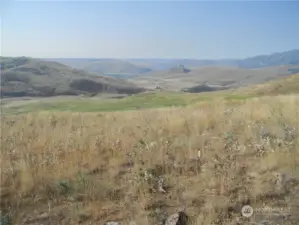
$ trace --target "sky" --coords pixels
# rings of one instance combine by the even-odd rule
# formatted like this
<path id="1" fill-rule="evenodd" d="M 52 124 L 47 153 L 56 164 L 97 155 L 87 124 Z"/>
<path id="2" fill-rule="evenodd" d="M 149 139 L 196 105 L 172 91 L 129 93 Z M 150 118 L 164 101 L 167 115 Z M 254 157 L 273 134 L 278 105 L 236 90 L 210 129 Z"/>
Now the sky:
<path id="1" fill-rule="evenodd" d="M 177 58 L 209 59 L 242 58 L 263 54 L 267 54 L 295 49 L 299 49 L 299 1 L 230 1 L 140 1 L 100 1 L 26 0 L 0 0 L 1 30 L 1 56 L 25 56 L 45 58 Z"/>

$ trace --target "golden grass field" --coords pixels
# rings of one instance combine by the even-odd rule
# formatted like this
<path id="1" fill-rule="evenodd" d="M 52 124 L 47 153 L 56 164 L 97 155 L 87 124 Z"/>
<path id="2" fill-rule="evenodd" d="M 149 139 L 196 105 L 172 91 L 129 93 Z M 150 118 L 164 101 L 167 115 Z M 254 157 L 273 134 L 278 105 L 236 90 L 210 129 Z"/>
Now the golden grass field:
<path id="1" fill-rule="evenodd" d="M 207 94 L 179 94 L 171 93 L 142 95 L 118 101 L 82 100 L 64 100 L 46 105 L 29 103 L 17 106 L 13 104 L 3 107 L 4 113 L 1 117 L 1 211 L 0 224 L 103 224 L 108 221 L 117 221 L 127 224 L 134 222 L 138 224 L 161 224 L 167 215 L 184 209 L 190 217 L 190 223 L 203 225 L 216 224 L 230 225 L 237 224 L 261 224 L 260 221 L 268 219 L 274 224 L 299 224 L 299 141 L 298 137 L 299 125 L 299 75 L 294 75 L 287 78 L 253 87 Z M 241 207 L 248 203 L 254 208 L 264 209 L 263 213 L 256 213 L 250 218 L 241 217 Z M 143 110 L 112 112 L 106 112 L 121 109 L 133 109 L 144 101 L 148 103 Z M 164 192 L 159 191 L 159 181 L 163 180 Z M 272 211 L 281 208 L 279 215 L 274 215 Z M 162 106 L 177 106 L 168 108 L 153 109 Z M 289 215 L 288 220 L 282 221 L 283 216 Z M 196 158 L 200 150 L 200 159 Z"/>
<path id="2" fill-rule="evenodd" d="M 223 100 L 199 103 L 184 107 L 121 112 L 85 113 L 57 112 L 39 112 L 20 115 L 6 115 L 1 118 L 2 131 L 1 138 L 1 200 L 2 220 L 12 219 L 12 224 L 103 224 L 108 221 L 119 221 L 125 224 L 134 221 L 139 225 L 159 224 L 165 216 L 184 208 L 190 218 L 191 224 L 205 225 L 214 224 L 234 225 L 238 219 L 243 224 L 269 218 L 277 224 L 299 224 L 299 141 L 298 137 L 299 123 L 299 96 L 290 94 L 283 96 L 253 98 L 245 100 L 232 107 Z M 281 222 L 281 217 L 267 213 L 246 218 L 240 215 L 241 206 L 248 203 L 254 207 L 282 207 L 290 216 L 287 222 Z M 165 179 L 163 185 L 166 193 L 159 192 L 156 183 L 161 178 Z M 200 160 L 196 159 L 199 150 L 201 153 Z"/>

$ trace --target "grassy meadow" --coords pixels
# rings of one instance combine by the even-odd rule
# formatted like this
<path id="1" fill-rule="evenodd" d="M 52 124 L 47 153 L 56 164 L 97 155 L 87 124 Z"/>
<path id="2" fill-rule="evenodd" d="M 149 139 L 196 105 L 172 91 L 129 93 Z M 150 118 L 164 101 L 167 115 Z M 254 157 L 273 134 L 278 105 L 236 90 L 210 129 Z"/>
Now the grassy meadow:
<path id="1" fill-rule="evenodd" d="M 140 109 L 161 108 L 184 106 L 186 106 L 196 102 L 204 101 L 212 99 L 212 95 L 199 95 L 168 92 L 161 93 L 157 92 L 158 93 L 153 92 L 151 93 L 145 93 L 128 97 L 121 99 L 110 99 L 88 98 L 79 99 L 73 98 L 66 99 L 62 97 L 55 97 L 50 100 L 46 101 L 41 100 L 37 101 L 33 101 L 29 100 L 25 103 L 17 104 L 8 103 L 2 107 L 3 114 L 20 114 L 39 111 L 60 111 L 83 112 L 104 112 L 123 111 Z"/>
<path id="2" fill-rule="evenodd" d="M 13 224 L 102 224 L 108 221 L 117 221 L 127 224 L 134 222 L 138 225 L 160 224 L 168 215 L 184 209 L 190 217 L 190 224 L 206 225 L 256 224 L 260 221 L 269 219 L 276 224 L 299 224 L 299 141 L 298 137 L 299 125 L 299 95 L 289 87 L 287 94 L 281 96 L 278 91 L 275 96 L 263 96 L 255 94 L 262 89 L 256 88 L 249 91 L 206 94 L 145 94 L 119 100 L 104 100 L 100 103 L 93 100 L 71 102 L 35 103 L 1 108 L 4 114 L 1 118 L 1 221 L 9 221 Z M 279 214 L 255 213 L 251 218 L 241 217 L 241 206 L 248 204 L 255 208 L 271 207 L 283 209 Z M 134 107 L 148 108 L 143 110 L 117 111 L 134 109 Z M 159 190 L 162 184 L 164 191 Z"/>

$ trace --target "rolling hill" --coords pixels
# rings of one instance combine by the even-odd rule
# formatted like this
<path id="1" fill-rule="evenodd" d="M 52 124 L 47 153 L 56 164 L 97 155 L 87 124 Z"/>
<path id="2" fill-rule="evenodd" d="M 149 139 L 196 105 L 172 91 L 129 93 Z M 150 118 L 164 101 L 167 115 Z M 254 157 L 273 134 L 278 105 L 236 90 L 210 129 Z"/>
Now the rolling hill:
<path id="1" fill-rule="evenodd" d="M 244 88 L 240 88 L 237 92 L 242 93 L 242 92 L 253 95 L 258 96 L 262 96 L 266 95 L 268 96 L 277 95 L 298 94 L 299 92 L 299 73 L 277 79 L 273 80 L 272 80 L 263 84 L 260 84 Z"/>
<path id="2" fill-rule="evenodd" d="M 270 81 L 260 84 L 250 85 L 246 87 L 242 87 L 235 89 L 227 90 L 219 88 L 210 87 L 205 85 L 199 85 L 189 88 L 184 89 L 183 91 L 191 93 L 210 92 L 214 91 L 214 93 L 210 96 L 214 95 L 214 97 L 220 96 L 226 99 L 235 100 L 240 100 L 254 98 L 259 97 L 285 95 L 283 96 L 291 95 L 295 95 L 299 94 L 299 73 L 298 73 L 287 76 L 279 77 Z M 208 93 L 205 94 L 208 95 Z"/>
<path id="3" fill-rule="evenodd" d="M 118 59 L 65 59 L 61 58 L 63 59 L 44 59 L 47 61 L 55 61 L 66 65 L 77 69 L 82 69 L 89 72 L 100 73 L 108 75 L 118 74 L 127 75 L 131 75 L 140 74 L 152 71 L 151 69 L 143 67 L 138 66 L 126 61 Z"/>
<path id="4" fill-rule="evenodd" d="M 86 94 L 111 93 L 132 94 L 144 91 L 144 89 L 139 87 L 124 80 L 103 76 L 100 74 L 89 73 L 82 70 L 74 69 L 56 62 L 47 62 L 42 60 L 24 57 L 10 58 L 12 57 L 0 57 L 1 70 L 1 96 L 6 97 L 37 96 L 75 95 Z"/>
<path id="5" fill-rule="evenodd" d="M 172 72 L 172 70 L 153 72 L 141 77 L 131 79 L 131 81 L 138 85 L 149 88 L 154 88 L 159 87 L 163 89 L 173 90 L 177 91 L 182 89 L 187 88 L 204 85 L 218 89 L 224 89 L 241 87 L 256 84 L 260 84 L 283 76 L 287 76 L 295 73 L 299 70 L 299 66 L 280 66 L 264 68 L 250 69 L 241 68 L 235 67 L 225 67 L 208 66 L 190 70 L 188 73 L 180 73 Z"/>

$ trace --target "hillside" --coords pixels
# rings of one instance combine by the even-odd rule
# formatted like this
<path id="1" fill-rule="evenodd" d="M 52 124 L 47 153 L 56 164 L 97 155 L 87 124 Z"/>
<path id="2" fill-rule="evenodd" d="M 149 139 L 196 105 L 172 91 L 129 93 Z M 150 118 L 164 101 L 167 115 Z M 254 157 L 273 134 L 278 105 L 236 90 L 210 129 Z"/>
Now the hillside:
<path id="1" fill-rule="evenodd" d="M 2 110 L 4 113 L 1 122 L 3 133 L 0 162 L 1 182 L 0 194 L 1 200 L 1 224 L 80 224 L 84 225 L 95 224 L 109 225 L 110 220 L 123 224 L 158 224 L 169 225 L 165 221 L 169 216 L 183 210 L 186 214 L 189 222 L 182 225 L 197 225 L 218 224 L 224 225 L 247 224 L 279 224 L 290 225 L 299 224 L 299 141 L 298 137 L 299 73 L 261 84 L 239 89 L 202 94 L 172 93 L 144 93 L 119 100 L 101 101 L 93 98 L 43 101 L 10 107 L 14 112 L 26 114 L 15 115 L 4 106 Z M 241 215 L 241 210 L 244 205 L 250 205 L 255 209 L 253 216 L 247 218 Z M 143 108 L 136 110 L 136 105 Z"/>
<path id="2" fill-rule="evenodd" d="M 137 74 L 149 72 L 151 71 L 151 69 L 139 67 L 132 64 L 128 62 L 122 60 L 112 59 L 101 59 L 88 64 L 83 67 L 84 70 L 92 72 L 98 72 L 106 74 Z"/>
<path id="3" fill-rule="evenodd" d="M 115 74 L 132 75 L 145 73 L 151 71 L 151 69 L 138 66 L 126 61 L 118 59 L 45 59 L 48 61 L 50 60 L 58 62 L 74 68 L 81 69 L 85 70 L 85 71 L 105 74 L 107 75 L 111 74 Z"/>
<path id="4" fill-rule="evenodd" d="M 6 115 L 2 117 L 1 124 L 3 130 L 0 156 L 1 174 L 1 223 L 34 225 L 39 224 L 98 224 L 109 225 L 112 220 L 121 224 L 151 225 L 156 224 L 170 225 L 164 222 L 168 216 L 183 210 L 188 216 L 188 222 L 182 225 L 199 225 L 274 224 L 295 225 L 299 224 L 299 145 L 298 132 L 299 128 L 298 113 L 299 97 L 293 93 L 285 96 L 265 97 L 244 100 L 233 105 L 226 101 L 218 99 L 201 102 L 185 107 L 158 109 L 133 110 L 126 112 L 100 112 L 86 113 L 87 109 L 84 104 L 79 112 L 67 112 L 39 111 L 34 111 L 25 115 Z M 241 210 L 244 205 L 251 205 L 254 209 L 254 215 L 250 217 L 242 217 Z M 169 93 L 159 99 L 169 104 L 173 96 Z M 118 106 L 122 99 L 112 104 L 122 109 L 124 105 Z M 181 93 L 176 96 L 202 96 Z M 130 97 L 135 100 L 144 95 Z M 99 104 L 98 100 L 91 105 Z M 74 100 L 71 105 L 76 105 Z M 77 100 L 77 104 L 83 103 Z"/>
<path id="5" fill-rule="evenodd" d="M 266 96 L 278 95 L 278 94 L 282 95 L 291 94 L 295 94 L 299 93 L 299 73 L 288 76 L 270 81 L 266 83 L 248 87 L 239 89 L 240 90 L 236 90 L 236 92 L 241 93 L 246 93 L 250 95 L 261 96 L 268 95 Z"/>
<path id="6" fill-rule="evenodd" d="M 37 96 L 75 95 L 84 94 L 113 93 L 132 94 L 144 91 L 143 89 L 124 80 L 107 77 L 96 74 L 88 73 L 82 70 L 73 69 L 64 65 L 54 62 L 48 62 L 36 59 L 23 57 L 13 58 L 1 57 L 0 62 L 2 70 L 1 73 L 1 96 L 6 97 Z"/>
<path id="7" fill-rule="evenodd" d="M 283 66 L 263 68 L 253 69 L 249 69 L 233 67 L 217 67 L 207 66 L 191 70 L 187 73 L 182 74 L 180 73 L 172 73 L 168 71 L 170 70 L 165 71 L 153 72 L 148 74 L 141 77 L 135 78 L 130 80 L 138 85 L 149 88 L 154 88 L 158 86 L 164 89 L 173 90 L 180 90 L 184 88 L 188 88 L 200 85 L 212 86 L 216 88 L 236 88 L 256 84 L 260 84 L 283 76 L 287 76 L 293 74 L 299 70 L 299 66 Z"/>
<path id="8" fill-rule="evenodd" d="M 215 102 L 224 100 L 233 103 L 238 103 L 245 100 L 259 97 L 298 94 L 299 92 L 299 73 L 285 77 L 281 77 L 263 84 L 252 85 L 235 89 L 229 89 L 213 86 L 199 85 L 189 88 L 183 89 L 182 92 L 174 92 L 165 90 L 141 93 L 130 97 L 120 96 L 111 98 L 111 97 L 103 95 L 90 98 L 66 97 L 40 98 L 28 99 L 24 100 L 17 98 L 16 99 L 10 98 L 2 101 L 2 114 L 15 114 L 42 111 L 62 111 L 85 112 L 100 112 L 123 111 L 141 109 L 173 107 L 181 107 L 190 106 L 198 104 L 209 104 L 209 102 Z"/>

